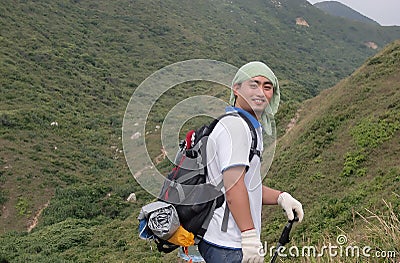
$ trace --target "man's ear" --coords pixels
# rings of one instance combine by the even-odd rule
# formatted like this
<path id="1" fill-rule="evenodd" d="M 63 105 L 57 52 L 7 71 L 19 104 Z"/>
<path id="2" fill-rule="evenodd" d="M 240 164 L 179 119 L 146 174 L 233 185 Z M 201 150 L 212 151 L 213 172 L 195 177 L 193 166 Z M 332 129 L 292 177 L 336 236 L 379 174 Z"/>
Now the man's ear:
<path id="1" fill-rule="evenodd" d="M 239 83 L 235 84 L 234 83 L 233 89 L 232 89 L 235 96 L 236 98 L 238 95 L 238 91 L 241 85 L 242 84 L 237 84 Z"/>

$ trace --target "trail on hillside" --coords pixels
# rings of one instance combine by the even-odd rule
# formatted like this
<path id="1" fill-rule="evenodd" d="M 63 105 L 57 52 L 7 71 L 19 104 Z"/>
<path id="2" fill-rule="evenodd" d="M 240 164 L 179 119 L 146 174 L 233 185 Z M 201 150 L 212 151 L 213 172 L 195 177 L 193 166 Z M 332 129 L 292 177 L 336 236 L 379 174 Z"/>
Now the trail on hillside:
<path id="1" fill-rule="evenodd" d="M 296 124 L 300 116 L 300 114 L 302 110 L 301 108 L 297 110 L 294 117 L 291 119 L 286 128 L 286 133 L 290 131 Z"/>
<path id="2" fill-rule="evenodd" d="M 30 232 L 36 227 L 39 221 L 39 218 L 44 209 L 47 208 L 50 203 L 50 201 L 49 201 L 41 207 L 36 213 L 32 220 L 28 223 L 27 231 Z"/>

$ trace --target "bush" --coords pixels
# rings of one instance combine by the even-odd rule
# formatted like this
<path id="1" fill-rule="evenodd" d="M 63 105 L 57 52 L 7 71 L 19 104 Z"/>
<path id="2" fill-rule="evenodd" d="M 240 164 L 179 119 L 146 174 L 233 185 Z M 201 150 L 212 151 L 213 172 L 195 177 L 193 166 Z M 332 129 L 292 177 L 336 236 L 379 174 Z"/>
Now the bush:
<path id="1" fill-rule="evenodd" d="M 365 168 L 360 168 L 360 166 L 366 159 L 365 155 L 363 153 L 359 152 L 349 152 L 347 153 L 346 153 L 344 165 L 343 169 L 340 175 L 343 176 L 347 177 L 349 176 L 356 175 L 360 176 L 365 175 L 366 171 Z"/>
<path id="2" fill-rule="evenodd" d="M 43 225 L 51 225 L 65 220 L 69 218 L 82 219 L 92 219 L 101 216 L 105 216 L 109 218 L 115 218 L 121 215 L 124 208 L 130 205 L 124 201 L 122 197 L 115 195 L 111 195 L 111 188 L 102 186 L 87 186 L 89 185 L 78 186 L 74 185 L 64 189 L 57 189 L 55 196 L 48 207 L 44 211 L 42 215 L 43 219 Z"/>
<path id="3" fill-rule="evenodd" d="M 351 131 L 351 135 L 352 135 L 356 143 L 360 148 L 369 149 L 375 148 L 380 145 L 385 141 L 390 139 L 396 131 L 400 129 L 400 121 L 393 121 L 389 119 L 374 119 L 370 117 L 364 119 L 360 121 L 358 125 L 354 127 Z"/>
<path id="4" fill-rule="evenodd" d="M 1 262 L 73 262 L 61 255 L 61 253 L 72 248 L 85 246 L 89 242 L 91 241 L 94 234 L 93 223 L 85 220 L 70 219 L 63 222 L 52 225 L 39 231 L 32 232 L 31 234 L 24 234 L 10 233 L 0 239 L 0 245 L 2 249 L 0 257 L 3 261 Z"/>

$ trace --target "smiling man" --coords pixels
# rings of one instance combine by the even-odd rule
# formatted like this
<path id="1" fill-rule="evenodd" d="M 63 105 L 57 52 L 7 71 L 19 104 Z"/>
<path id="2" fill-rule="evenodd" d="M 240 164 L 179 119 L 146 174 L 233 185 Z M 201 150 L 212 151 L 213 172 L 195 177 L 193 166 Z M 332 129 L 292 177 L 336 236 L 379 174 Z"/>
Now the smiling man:
<path id="1" fill-rule="evenodd" d="M 269 67 L 263 63 L 257 61 L 248 63 L 240 68 L 234 78 L 231 91 L 231 102 L 233 106 L 227 108 L 227 112 L 241 112 L 246 119 L 233 115 L 221 119 L 212 132 L 209 140 L 213 141 L 213 149 L 207 148 L 207 156 L 211 156 L 208 167 L 209 180 L 216 185 L 223 181 L 225 197 L 225 202 L 221 207 L 216 209 L 203 239 L 198 246 L 200 253 L 207 263 L 264 262 L 260 237 L 262 205 L 268 205 L 279 204 L 285 211 L 289 220 L 294 218 L 293 210 L 297 213 L 300 222 L 303 217 L 302 204 L 287 193 L 262 185 L 261 166 L 261 154 L 249 158 L 252 140 L 249 124 L 253 126 L 257 134 L 257 152 L 262 153 L 263 149 L 263 127 L 269 126 L 267 114 L 275 114 L 279 106 L 280 94 L 278 81 L 275 75 Z M 229 213 L 228 221 L 224 223 L 225 213 Z"/>
<path id="2" fill-rule="evenodd" d="M 262 114 L 268 105 L 274 93 L 273 84 L 270 80 L 263 76 L 257 76 L 252 78 L 241 83 L 235 84 L 233 88 L 233 92 L 236 98 L 235 107 L 240 108 L 248 112 L 258 119 L 261 119 Z"/>

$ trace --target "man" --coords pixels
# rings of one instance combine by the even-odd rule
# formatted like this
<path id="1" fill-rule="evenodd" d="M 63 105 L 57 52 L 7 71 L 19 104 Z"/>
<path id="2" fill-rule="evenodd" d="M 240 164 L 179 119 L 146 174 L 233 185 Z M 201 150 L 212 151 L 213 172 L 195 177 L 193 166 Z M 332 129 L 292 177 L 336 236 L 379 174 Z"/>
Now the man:
<path id="1" fill-rule="evenodd" d="M 249 126 L 244 119 L 237 116 L 228 116 L 220 120 L 208 139 L 213 142 L 208 146 L 207 153 L 210 157 L 208 170 L 211 182 L 217 184 L 223 179 L 226 203 L 221 207 L 216 209 L 203 240 L 198 245 L 199 250 L 206 263 L 264 262 L 260 237 L 261 227 L 261 215 L 262 205 L 279 204 L 285 211 L 289 219 L 294 219 L 293 209 L 301 221 L 303 217 L 302 205 L 288 193 L 273 189 L 262 185 L 262 177 L 260 173 L 261 161 L 255 154 L 249 163 L 249 154 L 251 143 L 251 135 Z M 268 129 L 270 125 L 266 114 L 275 114 L 279 105 L 280 95 L 278 80 L 269 67 L 261 62 L 250 62 L 239 69 L 234 78 L 231 89 L 231 103 L 234 107 L 228 107 L 227 111 L 239 111 L 244 113 L 256 130 L 258 139 L 257 150 L 263 151 L 262 129 Z M 221 229 L 226 204 L 230 210 L 227 231 Z"/>

